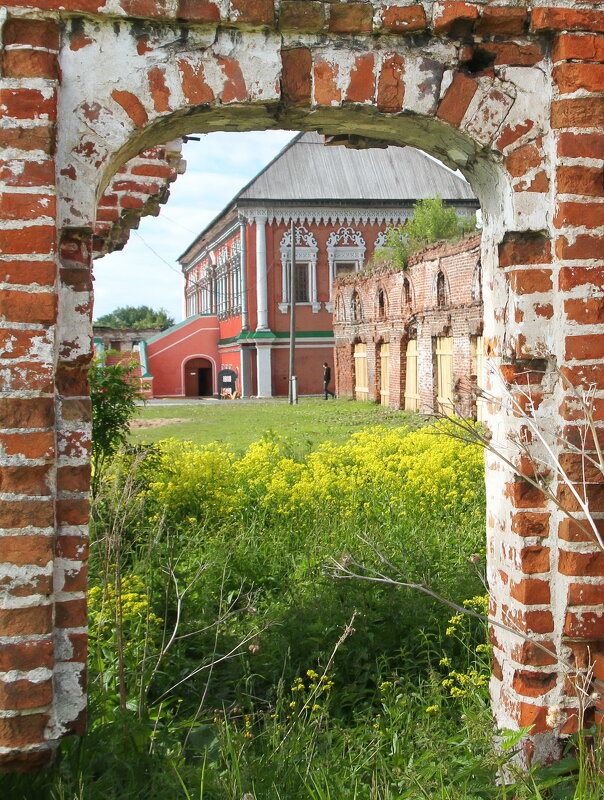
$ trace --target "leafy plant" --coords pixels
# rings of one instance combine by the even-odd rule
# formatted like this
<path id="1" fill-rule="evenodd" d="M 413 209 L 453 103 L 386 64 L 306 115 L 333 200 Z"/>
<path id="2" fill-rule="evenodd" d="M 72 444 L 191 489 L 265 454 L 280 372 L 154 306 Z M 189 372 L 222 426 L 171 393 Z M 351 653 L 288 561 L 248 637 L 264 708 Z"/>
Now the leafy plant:
<path id="1" fill-rule="evenodd" d="M 388 257 L 398 269 L 406 270 L 411 256 L 428 245 L 439 241 L 457 239 L 476 228 L 476 219 L 474 215 L 464 218 L 458 216 L 455 209 L 444 205 L 441 197 L 422 199 L 413 205 L 413 215 L 404 226 L 388 228 L 385 240 L 385 248 L 378 251 L 378 258 Z"/>
<path id="2" fill-rule="evenodd" d="M 136 366 L 134 362 L 121 362 L 109 364 L 103 356 L 98 356 L 93 362 L 89 372 L 89 378 L 92 409 L 92 433 L 91 456 L 93 472 L 91 485 L 92 495 L 96 495 L 106 462 L 113 456 L 120 446 L 126 443 L 129 430 L 129 423 L 135 412 L 137 401 L 143 399 L 140 380 L 134 373 Z"/>

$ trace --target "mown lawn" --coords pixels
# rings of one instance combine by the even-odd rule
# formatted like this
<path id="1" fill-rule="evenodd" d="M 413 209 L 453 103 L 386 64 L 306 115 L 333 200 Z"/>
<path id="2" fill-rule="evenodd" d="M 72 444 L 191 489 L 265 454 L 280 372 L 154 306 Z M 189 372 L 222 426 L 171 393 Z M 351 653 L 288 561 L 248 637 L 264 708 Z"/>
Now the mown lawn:
<path id="1" fill-rule="evenodd" d="M 238 401 L 209 404 L 179 404 L 168 406 L 149 405 L 138 410 L 131 436 L 132 443 L 154 443 L 169 437 L 204 444 L 216 441 L 229 446 L 236 452 L 240 452 L 267 433 L 284 436 L 292 440 L 300 451 L 309 451 L 325 440 L 344 443 L 351 434 L 367 426 L 378 425 L 396 427 L 416 421 L 419 425 L 422 418 L 409 412 L 393 411 L 370 402 L 358 402 L 347 400 L 325 401 L 321 398 L 303 398 L 297 406 L 289 406 L 286 400 Z M 142 424 L 150 427 L 138 427 Z"/>

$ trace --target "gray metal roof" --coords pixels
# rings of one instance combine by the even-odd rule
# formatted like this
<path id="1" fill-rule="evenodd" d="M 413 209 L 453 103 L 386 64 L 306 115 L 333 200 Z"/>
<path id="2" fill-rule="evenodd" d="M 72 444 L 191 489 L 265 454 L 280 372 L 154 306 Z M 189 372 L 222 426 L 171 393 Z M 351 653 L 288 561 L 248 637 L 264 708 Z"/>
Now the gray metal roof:
<path id="1" fill-rule="evenodd" d="M 326 146 L 321 135 L 311 132 L 297 134 L 265 168 L 258 173 L 201 232 L 179 257 L 181 263 L 187 263 L 208 232 L 238 206 L 280 202 L 296 205 L 331 203 L 340 205 L 347 203 L 357 206 L 367 203 L 386 206 L 411 206 L 418 200 L 438 196 L 452 204 L 456 201 L 478 206 L 478 202 L 470 186 L 464 179 L 442 164 L 421 151 L 409 146 L 353 150 L 340 145 Z"/>
<path id="2" fill-rule="evenodd" d="M 304 200 L 327 201 L 331 200 L 413 201 L 438 195 L 444 200 L 475 200 L 475 196 L 467 182 L 443 165 L 416 149 L 408 146 L 403 148 L 393 146 L 382 149 L 353 150 L 342 146 L 324 146 L 322 136 L 313 132 L 302 134 L 291 143 L 235 197 L 233 201 Z"/>

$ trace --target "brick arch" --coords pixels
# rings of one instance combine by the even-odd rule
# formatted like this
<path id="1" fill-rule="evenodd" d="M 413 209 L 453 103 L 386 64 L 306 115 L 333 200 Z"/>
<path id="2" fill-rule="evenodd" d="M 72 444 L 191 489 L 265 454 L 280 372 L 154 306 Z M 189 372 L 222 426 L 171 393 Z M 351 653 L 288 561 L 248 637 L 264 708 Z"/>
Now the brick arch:
<path id="1" fill-rule="evenodd" d="M 90 266 L 96 203 L 115 172 L 133 155 L 181 134 L 215 130 L 310 129 L 363 146 L 368 140 L 418 146 L 465 172 L 484 210 L 483 254 L 486 349 L 512 388 L 529 369 L 543 420 L 557 419 L 572 432 L 576 421 L 560 387 L 543 393 L 543 372 L 557 362 L 574 381 L 604 383 L 598 361 L 604 349 L 598 306 L 589 295 L 602 287 L 601 177 L 603 108 L 601 78 L 603 13 L 586 2 L 563 8 L 473 1 L 394 4 L 385 0 L 346 2 L 253 0 L 63 0 L 61 12 L 48 0 L 13 0 L 2 27 L 3 65 L 0 102 L 4 112 L 0 143 L 6 150 L 0 173 L 9 201 L 0 202 L 3 268 L 1 446 L 3 603 L 0 632 L 5 639 L 0 701 L 10 720 L 0 731 L 0 763 L 5 769 L 37 766 L 47 760 L 60 737 L 85 725 L 85 578 L 89 429 L 86 369 L 90 356 Z M 601 560 L 588 543 L 581 543 L 557 510 L 490 459 L 487 464 L 489 578 L 496 618 L 510 618 L 553 651 L 585 663 L 588 646 L 602 650 Z M 493 709 L 499 726 L 534 725 L 524 760 L 555 758 L 560 752 L 558 737 L 545 723 L 545 706 L 556 703 L 570 710 L 564 733 L 572 731 L 574 703 L 554 662 L 508 633 L 494 632 Z M 496 433 L 515 429 L 518 420 L 500 415 L 490 421 Z"/>

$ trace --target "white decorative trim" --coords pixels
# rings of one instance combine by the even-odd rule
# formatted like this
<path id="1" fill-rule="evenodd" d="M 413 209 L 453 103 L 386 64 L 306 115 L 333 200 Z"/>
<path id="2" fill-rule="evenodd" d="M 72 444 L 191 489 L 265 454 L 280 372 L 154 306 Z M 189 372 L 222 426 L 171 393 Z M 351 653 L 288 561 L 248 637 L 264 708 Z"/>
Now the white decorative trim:
<path id="1" fill-rule="evenodd" d="M 296 263 L 307 263 L 309 272 L 308 279 L 310 302 L 312 306 L 313 313 L 319 313 L 322 304 L 318 301 L 317 292 L 317 281 L 316 270 L 318 251 L 318 245 L 313 233 L 303 226 L 298 226 L 295 230 L 296 249 L 295 247 Z M 286 314 L 289 308 L 290 298 L 289 285 L 290 281 L 289 276 L 291 257 L 291 230 L 287 230 L 283 235 L 280 246 L 282 269 L 282 298 L 278 306 L 279 312 Z"/>
<path id="2" fill-rule="evenodd" d="M 356 231 L 351 227 L 341 227 L 337 231 L 333 231 L 330 235 L 327 241 L 327 247 L 329 267 L 329 301 L 327 310 L 331 312 L 332 306 L 333 283 L 336 275 L 336 263 L 340 261 L 347 261 L 355 263 L 355 271 L 359 271 L 363 265 L 366 248 L 365 241 L 360 231 Z"/>
<path id="3" fill-rule="evenodd" d="M 374 245 L 374 251 L 386 247 L 386 230 L 379 232 L 376 238 Z"/>
<path id="4" fill-rule="evenodd" d="M 327 248 L 335 248 L 336 246 L 352 248 L 361 248 L 365 249 L 366 245 L 365 241 L 360 231 L 356 231 L 351 227 L 340 227 L 337 231 L 333 231 L 328 238 L 327 243 Z"/>
<path id="5" fill-rule="evenodd" d="M 274 222 L 290 224 L 293 218 L 295 224 L 308 226 L 320 224 L 346 226 L 363 224 L 396 225 L 401 224 L 414 215 L 412 208 L 378 208 L 334 206 L 322 206 L 318 205 L 290 209 L 279 206 L 239 208 L 239 213 L 247 220 L 253 221 L 259 216 L 264 216 L 269 224 Z"/>

